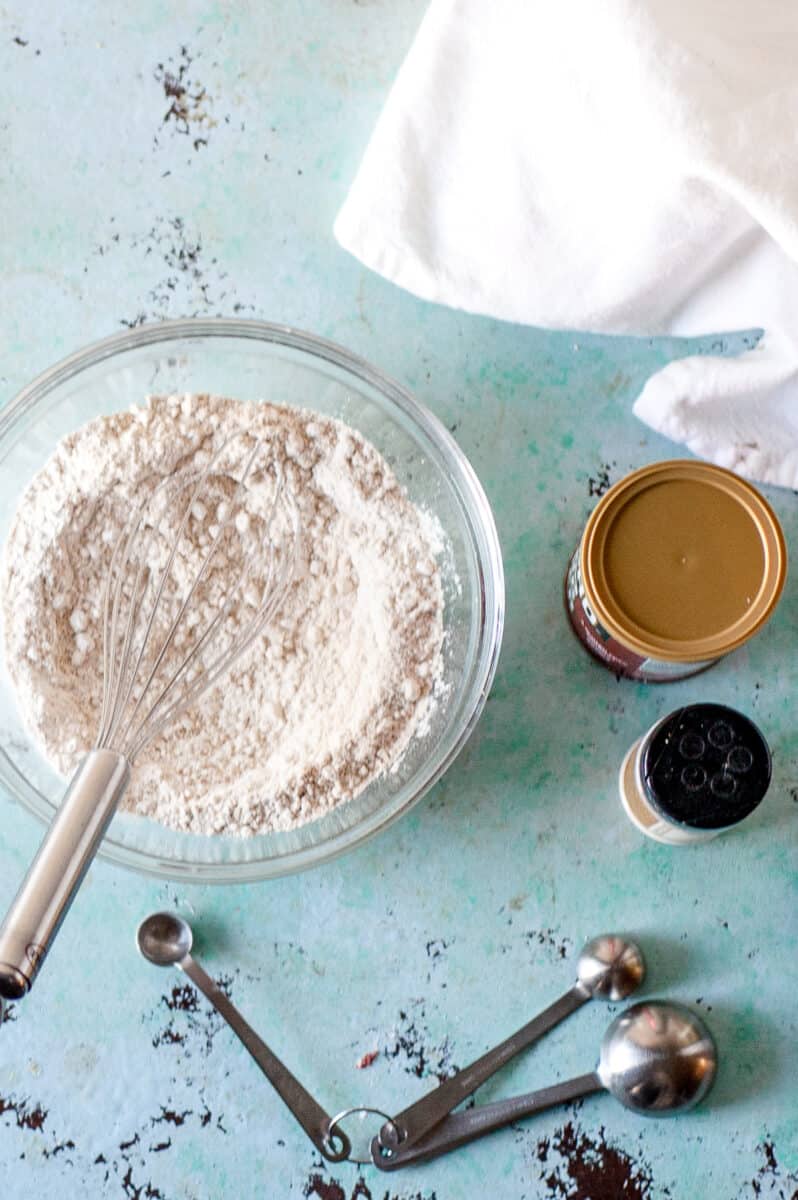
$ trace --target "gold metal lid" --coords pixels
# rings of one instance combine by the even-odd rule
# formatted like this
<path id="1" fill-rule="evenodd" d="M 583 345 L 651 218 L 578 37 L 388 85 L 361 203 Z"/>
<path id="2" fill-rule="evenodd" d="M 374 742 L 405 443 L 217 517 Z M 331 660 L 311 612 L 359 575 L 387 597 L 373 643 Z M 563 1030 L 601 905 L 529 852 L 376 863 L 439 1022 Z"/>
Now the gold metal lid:
<path id="1" fill-rule="evenodd" d="M 664 661 L 685 662 L 711 660 L 741 645 L 768 620 L 780 596 L 786 576 L 786 548 L 780 524 L 769 504 L 751 484 L 726 469 L 695 460 L 673 460 L 647 466 L 623 478 L 607 492 L 589 518 L 581 543 L 580 564 L 587 599 L 607 632 L 635 652 Z"/>

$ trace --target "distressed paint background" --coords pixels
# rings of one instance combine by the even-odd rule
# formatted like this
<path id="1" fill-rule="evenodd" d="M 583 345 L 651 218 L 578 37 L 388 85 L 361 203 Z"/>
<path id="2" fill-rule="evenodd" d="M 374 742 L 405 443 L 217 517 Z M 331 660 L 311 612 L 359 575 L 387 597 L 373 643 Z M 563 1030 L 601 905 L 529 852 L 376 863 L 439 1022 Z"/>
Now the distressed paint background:
<path id="1" fill-rule="evenodd" d="M 474 463 L 495 508 L 506 559 L 509 621 L 497 681 L 479 729 L 455 767 L 412 815 L 364 848 L 311 874 L 249 888 L 170 887 L 96 864 L 29 1003 L 11 1010 L 0 1038 L 0 1156 L 5 1192 L 48 1200 L 70 1196 L 179 1200 L 250 1196 L 446 1200 L 475 1196 L 579 1200 L 795 1197 L 798 1193 L 795 972 L 798 751 L 795 722 L 797 584 L 791 579 L 775 619 L 752 645 L 696 680 L 659 689 L 619 682 L 588 659 L 569 633 L 561 607 L 562 572 L 596 496 L 631 468 L 675 452 L 630 417 L 631 402 L 650 370 L 689 350 L 683 342 L 615 340 L 521 329 L 429 307 L 369 275 L 335 246 L 330 228 L 381 104 L 425 6 L 422 0 L 291 0 L 287 3 L 41 1 L 0 5 L 0 214 L 0 403 L 59 356 L 123 326 L 176 315 L 242 313 L 296 325 L 342 342 L 406 384 L 446 422 Z M 135 925 L 149 910 L 169 904 L 185 910 L 196 924 L 198 954 L 264 1035 L 331 1111 L 362 1101 L 396 1110 L 522 1022 L 570 984 L 582 940 L 613 927 L 639 936 L 650 962 L 648 993 L 678 997 L 706 1014 L 721 1047 L 721 1072 L 710 1105 L 677 1122 L 644 1122 L 600 1096 L 501 1133 L 454 1157 L 396 1175 L 320 1162 L 238 1044 L 180 977 L 144 965 L 132 946 Z M 743 834 L 680 852 L 642 840 L 621 814 L 614 781 L 624 750 L 657 716 L 698 698 L 732 703 L 757 719 L 774 745 L 775 779 L 768 800 Z M 482 1091 L 490 1099 L 592 1067 L 609 1011 L 596 1003 Z M 33 819 L 2 798 L 0 905 L 9 901 L 41 834 Z M 798 533 L 796 496 L 771 493 L 792 546 Z M 701 341 L 703 351 L 733 351 L 750 338 Z"/>

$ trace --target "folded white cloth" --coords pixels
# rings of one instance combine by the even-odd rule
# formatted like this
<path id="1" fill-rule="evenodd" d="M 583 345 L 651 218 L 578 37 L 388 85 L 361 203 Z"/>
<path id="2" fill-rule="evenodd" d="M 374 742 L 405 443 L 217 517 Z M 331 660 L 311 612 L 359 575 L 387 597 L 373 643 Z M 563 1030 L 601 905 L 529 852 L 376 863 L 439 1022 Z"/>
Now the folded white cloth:
<path id="1" fill-rule="evenodd" d="M 798 487 L 798 2 L 792 0 L 433 0 L 379 120 L 349 195 L 334 227 L 339 242 L 373 269 L 423 298 L 478 313 L 543 327 L 613 332 L 697 334 L 764 327 L 765 335 L 756 348 L 734 359 L 696 355 L 671 364 L 650 379 L 634 407 L 639 417 L 696 453 L 759 480 Z"/>

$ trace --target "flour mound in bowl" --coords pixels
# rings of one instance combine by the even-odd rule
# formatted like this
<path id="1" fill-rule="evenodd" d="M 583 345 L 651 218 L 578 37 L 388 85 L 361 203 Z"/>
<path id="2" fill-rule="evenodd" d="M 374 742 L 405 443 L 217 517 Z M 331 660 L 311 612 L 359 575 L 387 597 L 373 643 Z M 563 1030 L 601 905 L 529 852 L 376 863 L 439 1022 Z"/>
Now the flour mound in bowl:
<path id="1" fill-rule="evenodd" d="M 239 431 L 262 442 L 297 506 L 300 530 L 294 578 L 278 613 L 220 682 L 137 756 L 123 806 L 173 828 L 196 833 L 248 835 L 289 829 L 320 817 L 396 766 L 411 740 L 424 732 L 442 690 L 443 592 L 437 559 L 443 547 L 437 521 L 414 506 L 377 449 L 344 423 L 309 411 L 198 394 L 155 396 L 126 412 L 101 417 L 65 438 L 22 496 L 4 552 L 1 578 L 6 663 L 25 722 L 53 767 L 68 776 L 95 742 L 102 699 L 102 606 L 104 585 L 114 546 L 140 494 L 177 470 L 204 467 L 214 449 Z M 184 538 L 196 540 L 197 562 L 219 516 L 214 504 L 198 504 L 192 512 Z"/>

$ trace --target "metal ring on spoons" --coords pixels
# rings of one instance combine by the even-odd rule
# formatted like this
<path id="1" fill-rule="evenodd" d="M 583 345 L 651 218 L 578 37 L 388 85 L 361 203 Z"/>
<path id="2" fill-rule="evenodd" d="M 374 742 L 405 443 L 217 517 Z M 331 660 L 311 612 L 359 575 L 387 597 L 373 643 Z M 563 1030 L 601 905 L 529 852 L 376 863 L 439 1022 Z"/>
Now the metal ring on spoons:
<path id="1" fill-rule="evenodd" d="M 373 1164 L 387 1171 L 441 1155 L 516 1120 L 605 1089 L 626 1107 L 645 1116 L 669 1116 L 689 1109 L 705 1097 L 714 1082 L 717 1066 L 717 1050 L 711 1035 L 701 1019 L 681 1004 L 655 1001 L 634 1005 L 615 1018 L 602 1039 L 598 1068 L 593 1072 L 531 1093 L 449 1115 L 422 1140 L 387 1157 L 372 1142 Z"/>
<path id="2" fill-rule="evenodd" d="M 346 1136 L 340 1128 L 340 1122 L 354 1115 L 359 1115 L 363 1118 L 368 1115 L 372 1115 L 382 1118 L 384 1122 L 391 1122 L 390 1116 L 381 1110 L 370 1106 L 359 1105 L 342 1110 L 331 1119 L 329 1129 L 329 1136 Z M 348 1162 L 359 1165 L 371 1165 L 373 1161 L 370 1147 L 366 1156 L 356 1154 L 354 1149 L 350 1147 Z"/>
<path id="3" fill-rule="evenodd" d="M 224 993 L 191 955 L 193 933 L 187 921 L 174 913 L 160 912 L 151 915 L 142 922 L 137 931 L 137 945 L 143 956 L 156 966 L 176 966 L 186 974 L 233 1030 L 321 1154 L 330 1161 L 339 1162 L 347 1159 L 351 1148 L 349 1140 L 340 1129 L 333 1128 L 334 1124 L 329 1116 L 254 1031 Z"/>
<path id="4" fill-rule="evenodd" d="M 570 990 L 515 1033 L 383 1125 L 372 1145 L 372 1156 L 388 1158 L 400 1148 L 409 1148 L 446 1117 L 448 1113 L 509 1061 L 592 998 L 597 997 L 611 1001 L 626 999 L 639 987 L 645 976 L 645 963 L 640 949 L 634 942 L 617 935 L 605 934 L 592 939 L 582 948 L 577 965 L 577 980 Z"/>

